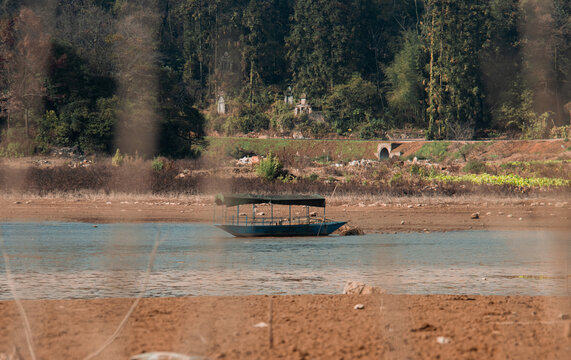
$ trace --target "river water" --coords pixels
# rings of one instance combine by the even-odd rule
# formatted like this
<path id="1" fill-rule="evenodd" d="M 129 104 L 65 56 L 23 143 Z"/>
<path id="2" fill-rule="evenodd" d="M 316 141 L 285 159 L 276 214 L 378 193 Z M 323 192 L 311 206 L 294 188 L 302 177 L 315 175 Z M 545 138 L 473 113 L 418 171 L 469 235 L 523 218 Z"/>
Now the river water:
<path id="1" fill-rule="evenodd" d="M 14 295 L 27 299 L 49 299 L 131 297 L 143 292 L 146 297 L 159 297 L 202 295 L 301 294 L 337 294 L 342 292 L 345 281 L 354 280 L 381 287 L 392 293 L 419 294 L 552 295 L 568 295 L 571 242 L 568 234 L 553 232 L 510 232 L 466 231 L 439 233 L 372 234 L 361 236 L 347 236 L 284 238 L 235 238 L 212 226 L 201 224 L 115 224 L 55 223 L 3 223 L 0 227 L 0 246 L 9 261 L 0 256 L 0 299 L 12 299 Z M 158 241 L 155 253 L 152 248 Z"/>

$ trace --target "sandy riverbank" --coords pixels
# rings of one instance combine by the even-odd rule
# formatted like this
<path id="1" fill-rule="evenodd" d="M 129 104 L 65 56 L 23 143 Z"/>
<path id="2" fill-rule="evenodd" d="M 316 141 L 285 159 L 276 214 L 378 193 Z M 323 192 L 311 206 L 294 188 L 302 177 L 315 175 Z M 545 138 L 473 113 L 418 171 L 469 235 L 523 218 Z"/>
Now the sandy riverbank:
<path id="1" fill-rule="evenodd" d="M 472 198 L 388 198 L 372 196 L 366 199 L 354 199 L 334 198 L 328 202 L 327 217 L 339 220 L 347 220 L 352 226 L 357 226 L 368 232 L 401 232 L 471 230 L 566 230 L 571 224 L 571 204 L 564 199 L 545 198 L 524 200 L 518 199 Z M 186 222 L 213 223 L 214 207 L 211 197 L 162 198 L 158 197 L 126 196 L 98 197 L 29 197 L 5 196 L 0 199 L 0 221 L 62 221 L 104 223 L 125 222 Z M 473 213 L 479 213 L 479 219 L 470 218 Z M 217 212 L 219 217 L 222 210 L 219 206 Z M 265 207 L 259 207 L 257 211 L 263 211 Z"/>
<path id="2" fill-rule="evenodd" d="M 451 295 L 304 295 L 290 296 L 202 297 L 145 299 L 141 301 L 113 342 L 98 355 L 95 359 L 125 359 L 136 354 L 153 351 L 170 351 L 191 355 L 205 356 L 209 359 L 511 359 L 566 359 L 571 350 L 570 321 L 564 314 L 569 314 L 569 299 L 553 297 L 456 296 Z M 38 359 L 82 359 L 99 349 L 114 332 L 134 300 L 130 299 L 99 299 L 90 300 L 24 301 L 23 305 L 29 317 L 34 350 Z M 15 348 L 21 359 L 30 359 L 21 318 L 13 301 L 1 301 L 0 306 L 0 354 L 11 354 Z M 270 327 L 255 327 L 262 322 L 270 325 L 270 301 L 272 337 L 270 341 Z M 354 310 L 355 304 L 364 304 L 364 310 Z"/>

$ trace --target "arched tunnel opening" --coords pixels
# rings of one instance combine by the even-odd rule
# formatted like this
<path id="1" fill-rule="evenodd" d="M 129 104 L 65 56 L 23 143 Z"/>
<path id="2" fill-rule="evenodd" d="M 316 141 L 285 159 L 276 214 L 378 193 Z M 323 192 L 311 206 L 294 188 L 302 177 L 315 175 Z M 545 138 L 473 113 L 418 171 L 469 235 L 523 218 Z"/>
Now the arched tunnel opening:
<path id="1" fill-rule="evenodd" d="M 379 153 L 379 159 L 389 158 L 389 149 L 382 147 Z"/>

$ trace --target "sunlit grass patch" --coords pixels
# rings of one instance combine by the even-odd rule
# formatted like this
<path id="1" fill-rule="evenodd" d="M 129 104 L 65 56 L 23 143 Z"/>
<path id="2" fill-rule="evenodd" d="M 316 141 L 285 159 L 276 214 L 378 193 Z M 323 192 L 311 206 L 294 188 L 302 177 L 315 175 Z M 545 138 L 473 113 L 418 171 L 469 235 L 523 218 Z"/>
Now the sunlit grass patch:
<path id="1" fill-rule="evenodd" d="M 451 175 L 439 174 L 434 174 L 429 177 L 432 180 L 439 181 L 444 183 L 463 182 L 467 182 L 482 185 L 508 185 L 520 187 L 540 187 L 563 186 L 567 186 L 571 185 L 571 180 L 556 178 L 534 177 L 526 178 L 516 175 L 511 174 L 505 175 L 492 175 L 485 173 L 483 174 Z"/>

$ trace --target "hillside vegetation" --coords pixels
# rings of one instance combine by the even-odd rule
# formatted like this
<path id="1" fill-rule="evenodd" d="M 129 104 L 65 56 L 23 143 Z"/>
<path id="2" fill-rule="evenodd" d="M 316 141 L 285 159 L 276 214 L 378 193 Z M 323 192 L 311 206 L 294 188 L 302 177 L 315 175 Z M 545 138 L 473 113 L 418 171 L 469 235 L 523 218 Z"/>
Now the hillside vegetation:
<path id="1" fill-rule="evenodd" d="M 403 155 L 380 160 L 374 156 L 378 142 L 370 141 L 327 140 L 288 140 L 229 138 L 212 138 L 210 149 L 197 160 L 169 160 L 160 156 L 152 160 L 117 154 L 113 157 L 88 157 L 30 158 L 6 160 L 0 168 L 0 188 L 5 194 L 18 193 L 46 196 L 72 196 L 90 194 L 156 194 L 169 196 L 207 194 L 220 192 L 253 193 L 312 193 L 365 196 L 452 196 L 475 194 L 511 197 L 568 196 L 571 189 L 571 142 L 563 140 L 467 142 L 437 142 L 415 141 L 402 143 L 397 149 Z"/>
<path id="2" fill-rule="evenodd" d="M 132 156 L 182 158 L 196 157 L 204 148 L 203 138 L 205 134 L 229 136 L 255 133 L 281 137 L 374 139 L 388 137 L 391 132 L 404 129 L 427 139 L 520 138 L 568 138 L 571 103 L 571 6 L 568 0 L 423 0 L 304 0 L 178 0 L 142 1 L 122 0 L 40 1 L 0 0 L 0 155 L 12 157 L 49 153 L 53 148 L 70 147 L 84 154 L 114 154 L 117 149 Z M 304 99 L 313 110 L 294 115 L 294 107 Z M 358 155 L 349 150 L 342 157 Z"/>

